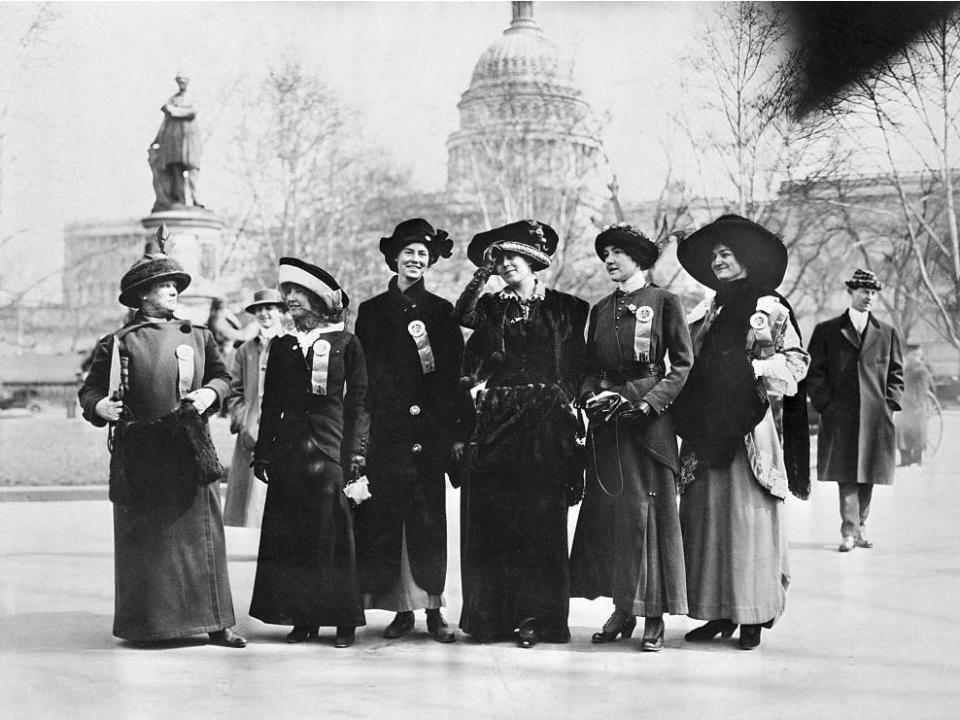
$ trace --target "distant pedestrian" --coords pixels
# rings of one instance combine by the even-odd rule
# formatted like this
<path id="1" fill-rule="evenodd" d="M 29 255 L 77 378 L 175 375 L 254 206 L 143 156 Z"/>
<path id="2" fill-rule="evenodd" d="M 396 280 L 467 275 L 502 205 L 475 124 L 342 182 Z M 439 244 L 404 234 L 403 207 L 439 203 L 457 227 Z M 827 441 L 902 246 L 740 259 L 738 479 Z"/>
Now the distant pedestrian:
<path id="1" fill-rule="evenodd" d="M 245 311 L 255 316 L 259 327 L 259 334 L 239 347 L 235 355 L 231 370 L 231 394 L 227 402 L 231 433 L 236 434 L 237 438 L 228 478 L 224 515 L 224 525 L 259 528 L 266 494 L 266 486 L 254 477 L 251 465 L 258 434 L 265 373 L 270 344 L 275 337 L 284 333 L 280 319 L 287 308 L 276 289 L 264 289 L 255 292 Z"/>
<path id="2" fill-rule="evenodd" d="M 120 302 L 137 311 L 132 321 L 99 341 L 89 372 L 79 394 L 84 417 L 95 426 L 111 425 L 113 442 L 110 475 L 110 497 L 113 502 L 115 564 L 115 636 L 138 642 L 160 641 L 207 632 L 212 644 L 243 648 L 246 640 L 229 630 L 235 623 L 230 589 L 217 482 L 222 471 L 209 438 L 206 416 L 229 394 L 229 375 L 220 358 L 211 331 L 174 316 L 179 294 L 190 284 L 190 277 L 176 262 L 162 253 L 149 252 L 122 277 Z"/>
<path id="3" fill-rule="evenodd" d="M 894 412 L 900 410 L 904 387 L 901 342 L 896 328 L 877 319 L 870 311 L 882 287 L 873 272 L 857 269 L 846 283 L 851 307 L 838 317 L 818 324 L 813 331 L 808 349 L 811 357 L 808 385 L 812 406 L 820 413 L 817 462 L 819 480 L 838 483 L 842 523 L 840 552 L 848 552 L 856 547 L 869 548 L 874 545 L 867 537 L 865 528 L 870 510 L 874 485 L 889 485 L 893 483 L 896 447 Z"/>
<path id="4" fill-rule="evenodd" d="M 922 465 L 923 453 L 928 441 L 928 421 L 936 395 L 936 390 L 933 375 L 924 359 L 922 346 L 915 344 L 908 344 L 904 374 L 904 392 L 901 411 L 896 417 L 898 447 L 901 454 L 901 466 L 907 466 L 915 464 Z"/>
<path id="5" fill-rule="evenodd" d="M 459 437 L 461 399 L 459 382 L 463 340 L 451 303 L 427 291 L 423 274 L 441 257 L 450 257 L 453 244 L 444 231 L 435 229 L 425 220 L 419 218 L 402 221 L 390 237 L 381 238 L 380 249 L 389 268 L 396 273 L 389 282 L 387 291 L 359 305 L 355 329 L 364 349 L 369 381 L 367 400 L 371 421 L 368 467 L 372 497 L 358 510 L 358 561 L 366 607 L 395 611 L 396 615 L 383 634 L 388 638 L 402 637 L 414 628 L 414 610 L 426 609 L 428 634 L 441 643 L 456 639 L 441 612 L 447 564 L 445 472 L 453 465 L 452 450 Z"/>
<path id="6" fill-rule="evenodd" d="M 295 324 L 295 333 L 273 338 L 265 372 L 259 433 L 254 453 L 254 474 L 268 485 L 250 615 L 266 623 L 294 626 L 286 640 L 295 644 L 317 636 L 319 626 L 336 626 L 335 647 L 346 648 L 355 642 L 355 628 L 365 623 L 356 570 L 353 515 L 344 492 L 345 480 L 356 480 L 364 471 L 369 422 L 364 403 L 368 386 L 363 350 L 357 338 L 345 330 L 344 316 L 350 300 L 333 277 L 321 268 L 296 258 L 280 258 L 279 288 Z"/>

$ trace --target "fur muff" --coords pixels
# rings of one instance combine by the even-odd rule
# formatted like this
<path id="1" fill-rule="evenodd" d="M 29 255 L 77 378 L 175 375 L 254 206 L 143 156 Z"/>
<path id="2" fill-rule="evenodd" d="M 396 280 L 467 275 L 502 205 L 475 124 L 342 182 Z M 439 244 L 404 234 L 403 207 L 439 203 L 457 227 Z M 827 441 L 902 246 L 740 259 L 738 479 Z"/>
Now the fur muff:
<path id="1" fill-rule="evenodd" d="M 182 404 L 170 414 L 150 423 L 129 422 L 118 434 L 111 463 L 110 497 L 112 501 L 132 508 L 147 509 L 162 507 L 186 508 L 192 503 L 198 485 L 214 482 L 222 476 L 223 470 L 213 444 L 207 424 L 190 404 Z"/>

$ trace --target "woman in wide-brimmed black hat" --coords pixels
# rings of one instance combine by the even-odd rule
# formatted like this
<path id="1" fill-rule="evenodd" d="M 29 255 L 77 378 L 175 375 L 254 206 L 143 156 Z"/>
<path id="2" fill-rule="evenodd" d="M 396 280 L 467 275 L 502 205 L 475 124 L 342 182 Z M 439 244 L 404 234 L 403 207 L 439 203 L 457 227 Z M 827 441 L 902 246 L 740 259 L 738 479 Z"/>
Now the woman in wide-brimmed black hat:
<path id="1" fill-rule="evenodd" d="M 296 258 L 280 258 L 279 288 L 295 326 L 295 332 L 272 340 L 265 373 L 259 432 L 254 451 L 254 475 L 268 484 L 250 615 L 268 624 L 294 625 L 286 640 L 294 644 L 317 636 L 319 626 L 336 626 L 335 647 L 348 647 L 355 642 L 355 627 L 366 624 L 357 579 L 352 512 L 343 487 L 363 474 L 369 423 L 364 403 L 368 381 L 362 347 L 356 337 L 345 330 L 343 318 L 350 298 L 329 273 L 315 265 Z"/>
<path id="2" fill-rule="evenodd" d="M 571 404 L 577 396 L 584 360 L 584 328 L 589 305 L 581 299 L 545 288 L 535 273 L 549 266 L 559 238 L 548 225 L 527 219 L 479 234 L 472 239 L 467 254 L 479 268 L 457 303 L 455 313 L 463 325 L 474 330 L 464 353 L 464 382 L 477 389 L 477 421 L 461 503 L 461 547 L 463 599 L 460 628 L 481 642 L 508 637 L 518 628 L 520 647 L 530 647 L 538 641 L 568 642 L 569 574 L 567 552 L 567 507 L 581 500 L 584 472 L 577 440 L 579 422 Z M 499 292 L 483 294 L 484 285 L 494 269 L 507 285 Z"/>
<path id="3" fill-rule="evenodd" d="M 602 595 L 613 599 L 614 613 L 592 639 L 597 644 L 631 637 L 638 615 L 646 618 L 640 650 L 657 652 L 664 646 L 664 613 L 686 615 L 687 609 L 682 541 L 677 506 L 676 479 L 679 469 L 676 438 L 668 408 L 682 388 L 692 365 L 693 355 L 682 305 L 675 294 L 647 283 L 644 274 L 660 255 L 657 245 L 633 227 L 623 224 L 607 228 L 596 237 L 595 249 L 617 289 L 592 308 L 588 333 L 586 377 L 581 389 L 583 402 L 591 421 L 587 452 L 587 483 L 571 553 L 572 595 L 592 599 Z"/>
<path id="4" fill-rule="evenodd" d="M 679 264 L 696 280 L 716 291 L 714 299 L 701 305 L 688 317 L 696 363 L 672 410 L 681 438 L 681 479 L 684 486 L 680 509 L 685 557 L 689 616 L 709 622 L 685 635 L 688 641 L 706 641 L 720 635 L 727 637 L 740 625 L 739 647 L 751 650 L 759 645 L 761 627 L 771 627 L 783 612 L 789 573 L 782 522 L 782 503 L 790 490 L 804 498 L 809 492 L 809 451 L 803 383 L 810 357 L 803 349 L 795 317 L 786 300 L 776 292 L 787 268 L 787 252 L 780 239 L 758 224 L 736 215 L 724 215 L 678 243 Z M 783 398 L 783 446 L 778 436 L 770 400 Z"/>
<path id="5" fill-rule="evenodd" d="M 371 417 L 371 440 L 368 467 L 372 497 L 357 514 L 358 561 L 365 607 L 395 611 L 395 616 L 383 636 L 396 639 L 410 632 L 415 625 L 414 611 L 425 609 L 428 634 L 437 642 L 452 642 L 456 638 L 442 615 L 447 562 L 445 471 L 449 469 L 463 403 L 459 391 L 459 375 L 464 336 L 452 314 L 452 304 L 427 290 L 424 277 L 435 261 L 451 255 L 453 244 L 446 233 L 419 217 L 399 222 L 391 236 L 380 239 L 380 249 L 387 265 L 395 274 L 389 281 L 386 291 L 360 304 L 354 329 L 364 348 L 369 380 L 367 404 Z"/>
<path id="6" fill-rule="evenodd" d="M 152 248 L 126 272 L 120 283 L 120 303 L 137 311 L 133 319 L 118 331 L 99 340 L 88 375 L 79 393 L 84 418 L 96 426 L 111 425 L 110 499 L 113 503 L 115 554 L 115 636 L 141 643 L 174 639 L 207 631 L 212 643 L 241 648 L 246 642 L 229 628 L 235 625 L 217 483 L 221 470 L 209 437 L 206 415 L 229 395 L 229 375 L 221 360 L 211 331 L 174 316 L 180 293 L 190 284 L 190 277 L 177 262 L 163 253 L 164 230 L 158 231 L 158 248 Z"/>

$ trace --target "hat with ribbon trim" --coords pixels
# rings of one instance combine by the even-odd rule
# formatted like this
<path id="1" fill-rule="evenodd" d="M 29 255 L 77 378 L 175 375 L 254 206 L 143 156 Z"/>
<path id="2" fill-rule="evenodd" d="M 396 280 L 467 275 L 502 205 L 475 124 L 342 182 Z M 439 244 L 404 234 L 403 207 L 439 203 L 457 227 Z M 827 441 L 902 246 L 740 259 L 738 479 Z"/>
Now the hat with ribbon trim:
<path id="1" fill-rule="evenodd" d="M 291 283 L 298 285 L 315 294 L 324 304 L 328 312 L 337 313 L 348 307 L 349 303 L 348 295 L 328 272 L 317 266 L 299 259 L 290 257 L 284 257 L 279 260 L 279 277 L 278 284 Z"/>
<path id="2" fill-rule="evenodd" d="M 474 235 L 468 247 L 468 257 L 478 267 L 484 265 L 484 256 L 488 248 L 495 252 L 520 254 L 529 260 L 534 271 L 542 270 L 550 266 L 552 256 L 556 250 L 559 240 L 557 233 L 549 225 L 533 220 L 523 220 Z"/>
<path id="3" fill-rule="evenodd" d="M 424 244 L 429 254 L 429 265 L 435 264 L 440 257 L 447 258 L 452 256 L 453 242 L 445 231 L 441 229 L 434 229 L 427 221 L 421 218 L 415 218 L 402 221 L 397 225 L 391 236 L 381 238 L 379 248 L 391 270 L 397 272 L 397 257 L 404 247 L 416 243 Z"/>
<path id="4" fill-rule="evenodd" d="M 181 265 L 166 255 L 165 248 L 169 235 L 164 224 L 158 228 L 155 239 L 147 242 L 143 256 L 135 262 L 123 276 L 120 282 L 119 302 L 130 308 L 139 309 L 141 305 L 141 293 L 154 283 L 165 280 L 173 280 L 180 294 L 191 284 L 191 276 L 185 272 Z"/>
<path id="5" fill-rule="evenodd" d="M 638 264 L 641 270 L 646 270 L 653 266 L 659 255 L 659 247 L 643 233 L 627 223 L 622 223 L 606 227 L 597 236 L 595 242 L 595 252 L 603 261 L 605 249 L 610 246 L 620 248 L 633 258 Z"/>
<path id="6" fill-rule="evenodd" d="M 739 263 L 746 268 L 747 274 L 753 283 L 772 290 L 780 285 L 785 274 L 788 260 L 787 251 L 781 239 L 758 223 L 734 214 L 727 214 L 708 224 L 678 242 L 677 257 L 680 264 L 695 280 L 715 291 L 722 283 L 717 277 L 712 267 L 714 248 L 718 245 L 725 245 L 731 250 Z"/>
<path id="7" fill-rule="evenodd" d="M 856 268 L 850 280 L 845 281 L 846 287 L 851 290 L 860 288 L 871 289 L 878 291 L 882 290 L 882 285 L 872 271 Z"/>

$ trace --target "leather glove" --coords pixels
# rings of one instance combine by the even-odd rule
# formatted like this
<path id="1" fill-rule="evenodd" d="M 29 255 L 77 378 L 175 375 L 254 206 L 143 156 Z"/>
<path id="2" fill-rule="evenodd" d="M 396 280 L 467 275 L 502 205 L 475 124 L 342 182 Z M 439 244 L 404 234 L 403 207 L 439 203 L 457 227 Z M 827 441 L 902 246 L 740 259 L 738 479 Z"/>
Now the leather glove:
<path id="1" fill-rule="evenodd" d="M 269 463 L 262 460 L 255 460 L 252 465 L 255 477 L 265 484 L 269 484 L 269 477 L 268 473 Z"/>

